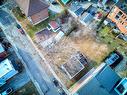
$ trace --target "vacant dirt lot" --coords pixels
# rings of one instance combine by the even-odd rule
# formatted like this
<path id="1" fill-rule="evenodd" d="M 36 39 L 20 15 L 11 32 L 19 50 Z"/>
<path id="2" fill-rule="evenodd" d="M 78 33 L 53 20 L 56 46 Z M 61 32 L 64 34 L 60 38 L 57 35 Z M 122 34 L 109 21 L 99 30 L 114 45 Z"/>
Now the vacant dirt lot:
<path id="1" fill-rule="evenodd" d="M 75 32 L 72 33 L 70 37 L 70 38 L 74 44 L 76 49 L 77 49 L 82 52 L 89 57 L 89 58 L 97 63 L 100 63 L 102 60 L 109 52 L 107 45 L 102 43 L 98 40 L 96 38 L 96 31 L 94 31 L 90 30 L 86 27 L 79 26 L 79 30 Z"/>
<path id="2" fill-rule="evenodd" d="M 43 54 L 49 63 L 61 80 L 63 84 L 64 84 L 69 88 L 72 84 L 73 86 L 74 82 L 70 80 L 63 70 L 62 71 L 61 65 L 68 61 L 71 56 L 74 52 L 80 51 L 81 52 L 88 57 L 88 58 L 90 62 L 94 62 L 98 63 L 93 66 L 99 65 L 102 60 L 107 54 L 109 50 L 108 49 L 107 45 L 105 44 L 100 43 L 97 39 L 96 41 L 96 32 L 92 31 L 87 28 L 83 26 L 79 26 L 78 29 L 77 29 L 74 31 L 68 36 L 64 36 L 64 37 L 61 41 L 56 44 L 51 48 L 44 49 L 39 46 L 39 49 L 40 47 Z"/>

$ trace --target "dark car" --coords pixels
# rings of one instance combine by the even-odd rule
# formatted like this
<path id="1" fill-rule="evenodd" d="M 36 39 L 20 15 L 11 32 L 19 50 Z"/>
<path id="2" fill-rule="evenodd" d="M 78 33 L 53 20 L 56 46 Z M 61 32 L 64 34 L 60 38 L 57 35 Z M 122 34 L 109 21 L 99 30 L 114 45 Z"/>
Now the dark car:
<path id="1" fill-rule="evenodd" d="M 25 34 L 25 32 L 19 24 L 16 25 L 16 26 L 21 34 Z"/>
<path id="2" fill-rule="evenodd" d="M 112 67 L 114 67 L 120 63 L 123 59 L 123 56 L 117 51 L 113 51 L 107 58 L 106 56 L 105 62 L 106 64 Z"/>
<path id="3" fill-rule="evenodd" d="M 59 83 L 55 78 L 52 80 L 55 86 L 58 87 L 59 85 Z"/>

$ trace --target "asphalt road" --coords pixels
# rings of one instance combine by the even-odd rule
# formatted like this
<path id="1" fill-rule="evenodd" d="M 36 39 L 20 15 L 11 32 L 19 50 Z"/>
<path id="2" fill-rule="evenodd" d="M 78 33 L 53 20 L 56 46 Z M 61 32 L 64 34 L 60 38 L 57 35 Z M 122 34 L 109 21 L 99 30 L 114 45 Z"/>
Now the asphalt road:
<path id="1" fill-rule="evenodd" d="M 31 78 L 35 85 L 39 89 L 46 95 L 59 95 L 57 91 L 57 89 L 54 85 L 50 79 L 50 77 L 51 77 L 53 76 L 48 76 L 48 74 L 44 71 L 47 71 L 47 68 L 45 64 L 44 64 L 42 59 L 35 49 L 33 45 L 27 36 L 24 35 L 20 33 L 13 23 L 15 22 L 12 23 L 7 27 L 4 25 L 2 25 L 3 29 L 5 29 L 4 32 L 8 39 L 11 43 L 11 44 L 17 48 L 17 51 L 23 60 L 26 66 L 26 69 L 29 71 L 30 75 Z M 6 24 L 11 22 L 7 22 L 11 20 L 7 20 Z M 10 14 L 9 15 L 10 17 Z"/>

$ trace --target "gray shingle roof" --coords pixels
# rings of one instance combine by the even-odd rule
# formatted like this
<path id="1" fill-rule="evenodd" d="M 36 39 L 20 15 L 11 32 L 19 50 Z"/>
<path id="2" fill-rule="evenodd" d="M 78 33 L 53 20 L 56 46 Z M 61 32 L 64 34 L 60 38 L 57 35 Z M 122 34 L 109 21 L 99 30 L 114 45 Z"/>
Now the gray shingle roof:
<path id="1" fill-rule="evenodd" d="M 44 2 L 40 0 L 16 0 L 16 1 L 20 7 L 24 12 L 26 15 L 27 16 L 32 16 L 32 15 L 37 13 L 43 10 L 44 10 L 44 9 L 49 7 L 48 4 L 47 4 Z"/>

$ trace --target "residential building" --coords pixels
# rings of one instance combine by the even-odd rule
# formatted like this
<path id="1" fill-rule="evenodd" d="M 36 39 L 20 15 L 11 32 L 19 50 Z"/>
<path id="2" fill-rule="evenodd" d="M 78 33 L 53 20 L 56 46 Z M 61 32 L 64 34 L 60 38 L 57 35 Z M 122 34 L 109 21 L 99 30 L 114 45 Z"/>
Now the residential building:
<path id="1" fill-rule="evenodd" d="M 52 36 L 56 34 L 53 32 L 52 32 L 46 28 L 40 31 L 35 34 L 35 39 L 37 43 L 42 43 L 47 40 L 51 38 L 52 37 L 54 37 Z"/>
<path id="2" fill-rule="evenodd" d="M 87 83 L 78 90 L 74 95 L 118 95 L 116 91 L 115 92 L 114 87 L 118 84 L 121 79 L 116 73 L 117 72 L 115 72 L 108 66 L 105 67 L 101 70 L 99 71 L 97 75 L 96 75 L 91 79 L 89 79 Z"/>
<path id="3" fill-rule="evenodd" d="M 17 69 L 16 71 L 12 64 L 10 60 L 6 59 L 0 63 L 0 86 L 4 85 L 8 79 L 12 78 L 12 77 L 18 73 Z"/>
<path id="4" fill-rule="evenodd" d="M 48 25 L 48 29 L 53 31 L 54 32 L 58 32 L 56 31 L 60 30 L 60 25 L 55 21 L 50 21 Z"/>
<path id="5" fill-rule="evenodd" d="M 81 21 L 83 25 L 87 26 L 94 20 L 94 16 L 89 13 L 84 13 L 82 16 Z"/>
<path id="6" fill-rule="evenodd" d="M 120 1 L 116 3 L 116 4 L 112 9 L 109 15 L 108 16 L 109 19 L 117 25 L 117 26 L 123 34 L 127 34 L 127 3 L 125 1 L 121 0 Z"/>
<path id="7" fill-rule="evenodd" d="M 49 17 L 48 11 L 48 7 L 49 7 L 44 1 L 40 0 L 16 0 L 17 3 L 21 9 L 25 14 L 33 25 L 35 25 L 45 20 Z"/>

